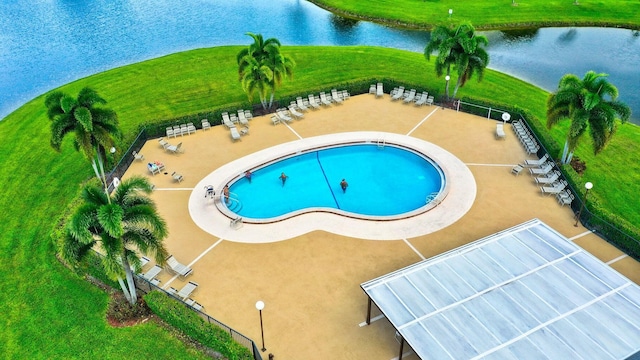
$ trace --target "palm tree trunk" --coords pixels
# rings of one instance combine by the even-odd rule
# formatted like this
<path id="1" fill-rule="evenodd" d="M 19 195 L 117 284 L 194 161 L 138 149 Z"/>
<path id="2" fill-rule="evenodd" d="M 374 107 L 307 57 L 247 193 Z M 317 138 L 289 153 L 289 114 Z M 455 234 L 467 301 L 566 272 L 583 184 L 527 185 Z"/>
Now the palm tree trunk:
<path id="1" fill-rule="evenodd" d="M 570 151 L 568 155 L 566 160 L 566 164 L 570 164 L 573 157 L 574 153 L 573 151 Z"/>
<path id="2" fill-rule="evenodd" d="M 121 288 L 126 299 L 129 303 L 133 304 L 134 302 L 131 301 L 131 296 L 125 285 L 123 280 L 119 276 L 117 280 Z"/>
<path id="3" fill-rule="evenodd" d="M 103 185 L 106 194 L 108 198 L 108 201 L 110 204 L 111 200 L 109 194 L 107 181 L 106 180 L 106 176 L 104 172 L 104 167 L 102 163 L 101 159 L 99 155 L 96 155 L 96 157 L 92 158 L 92 167 L 96 175 L 100 181 Z M 96 159 L 97 158 L 98 162 L 96 165 Z"/>
<path id="4" fill-rule="evenodd" d="M 452 97 L 454 99 L 455 99 L 457 92 L 460 87 L 461 83 L 461 78 L 458 78 L 457 82 L 456 83 Z"/>
<path id="5" fill-rule="evenodd" d="M 272 92 L 270 98 L 269 104 L 269 108 L 271 108 L 273 104 L 273 100 L 274 98 L 275 92 Z"/>
<path id="6" fill-rule="evenodd" d="M 561 158 L 561 162 L 563 165 L 568 163 L 567 158 L 567 157 L 569 153 L 569 143 L 567 139 L 565 142 L 565 143 L 562 156 Z"/>
<path id="7" fill-rule="evenodd" d="M 127 298 L 129 302 L 133 305 L 137 302 L 137 294 L 135 284 L 133 277 L 133 274 L 130 266 L 128 262 L 124 256 L 122 261 L 125 272 L 128 288 L 128 294 L 129 296 Z"/>

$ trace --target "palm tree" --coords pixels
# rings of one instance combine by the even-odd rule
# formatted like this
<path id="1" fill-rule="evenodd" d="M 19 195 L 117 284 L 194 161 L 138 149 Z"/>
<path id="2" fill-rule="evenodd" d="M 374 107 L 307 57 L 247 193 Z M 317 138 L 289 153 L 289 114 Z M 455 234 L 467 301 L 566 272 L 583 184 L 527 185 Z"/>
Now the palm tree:
<path id="1" fill-rule="evenodd" d="M 56 151 L 60 151 L 61 145 L 65 136 L 74 133 L 74 145 L 77 151 L 82 152 L 91 162 L 96 175 L 107 190 L 106 178 L 104 174 L 104 164 L 106 160 L 106 154 L 105 149 L 111 149 L 114 145 L 114 138 L 121 138 L 121 132 L 118 126 L 118 119 L 116 113 L 111 109 L 94 106 L 100 104 L 106 104 L 106 100 L 99 96 L 97 92 L 90 88 L 86 87 L 79 92 L 77 99 L 58 91 L 49 94 L 45 100 L 48 116 L 51 121 L 51 135 L 50 144 Z"/>
<path id="2" fill-rule="evenodd" d="M 138 301 L 133 277 L 132 266 L 136 269 L 140 269 L 140 261 L 135 252 L 136 247 L 143 254 L 153 256 L 159 265 L 163 265 L 168 254 L 162 242 L 168 233 L 166 224 L 157 212 L 154 202 L 146 195 L 152 192 L 153 186 L 144 177 L 132 177 L 123 181 L 115 190 L 113 194 L 109 195 L 94 185 L 86 185 L 82 192 L 83 205 L 78 208 L 67 225 L 67 233 L 62 246 L 62 256 L 65 260 L 75 263 L 83 259 L 97 243 L 104 254 L 103 263 L 107 275 L 118 281 L 127 300 L 132 304 Z M 121 278 L 126 278 L 126 285 Z"/>
<path id="3" fill-rule="evenodd" d="M 569 119 L 571 123 L 565 144 L 561 160 L 562 164 L 570 163 L 573 153 L 583 134 L 588 130 L 593 142 L 594 156 L 604 149 L 615 133 L 618 119 L 623 123 L 629 120 L 631 113 L 630 108 L 625 104 L 616 100 L 618 96 L 618 89 L 606 80 L 607 74 L 588 71 L 581 81 L 576 75 L 568 74 L 561 78 L 557 92 L 549 96 L 547 103 L 547 127 L 551 128 L 562 120 Z"/>
<path id="4" fill-rule="evenodd" d="M 429 61 L 432 53 L 436 51 L 438 53 L 435 66 L 436 75 L 440 78 L 446 70 L 446 76 L 450 78 L 452 66 L 456 70 L 458 77 L 453 96 L 454 98 L 459 88 L 463 86 L 474 74 L 478 74 L 478 81 L 482 80 L 484 74 L 484 70 L 489 62 L 489 58 L 488 54 L 484 48 L 488 43 L 488 39 L 484 36 L 475 34 L 475 29 L 470 23 L 463 23 L 454 29 L 443 25 L 439 25 L 432 31 L 430 41 L 426 46 L 424 52 L 425 57 Z M 447 80 L 445 90 L 445 96 L 449 100 L 449 80 Z"/>
<path id="5" fill-rule="evenodd" d="M 289 57 L 281 54 L 280 49 L 281 44 L 278 39 L 272 38 L 265 40 L 261 34 L 246 33 L 253 38 L 254 42 L 237 54 L 237 58 L 239 78 L 250 100 L 251 100 L 256 89 L 261 96 L 261 103 L 263 108 L 267 108 L 266 97 L 270 91 L 271 95 L 268 107 L 271 107 L 276 90 L 281 84 L 284 77 L 292 78 L 295 62 Z"/>

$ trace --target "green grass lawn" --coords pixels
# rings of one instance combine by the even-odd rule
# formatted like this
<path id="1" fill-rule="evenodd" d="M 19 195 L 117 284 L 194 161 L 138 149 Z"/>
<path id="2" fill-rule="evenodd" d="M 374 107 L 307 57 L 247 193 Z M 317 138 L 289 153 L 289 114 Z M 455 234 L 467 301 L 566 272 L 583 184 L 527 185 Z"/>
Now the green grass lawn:
<path id="1" fill-rule="evenodd" d="M 560 26 L 603 26 L 633 28 L 640 28 L 640 2 L 633 0 L 579 0 L 579 5 L 574 5 L 574 0 L 515 0 L 517 6 L 512 5 L 512 0 L 468 0 L 464 1 L 446 0 L 379 0 L 375 1 L 357 0 L 309 0 L 331 11 L 359 18 L 395 25 L 426 28 L 430 28 L 435 24 L 449 21 L 449 9 L 454 10 L 450 20 L 458 22 L 462 20 L 470 21 L 477 29 L 500 29 Z"/>
<path id="2" fill-rule="evenodd" d="M 152 356 L 160 358 L 197 358 L 202 356 L 187 348 L 153 323 L 124 329 L 111 329 L 104 320 L 107 301 L 105 294 L 64 268 L 56 259 L 50 235 L 60 214 L 77 195 L 80 184 L 93 174 L 87 161 L 74 151 L 69 138 L 60 155 L 49 147 L 49 121 L 46 117 L 43 95 L 24 105 L 0 122 L 0 186 L 0 207 L 5 215 L 0 223 L 0 275 L 2 287 L 0 302 L 3 315 L 0 321 L 0 344 L 5 358 L 126 358 Z M 116 111 L 129 141 L 140 123 L 170 118 L 213 109 L 227 104 L 247 101 L 238 82 L 235 56 L 240 47 L 219 47 L 179 53 L 97 74 L 64 86 L 60 90 L 76 95 L 83 86 L 91 86 L 109 101 L 108 105 Z M 443 92 L 444 80 L 435 78 L 432 63 L 426 62 L 421 54 L 392 49 L 368 47 L 287 47 L 282 52 L 293 57 L 298 64 L 294 80 L 284 84 L 278 95 L 306 94 L 311 89 L 331 89 L 332 85 L 358 79 L 391 78 Z M 623 216 L 632 224 L 640 224 L 640 208 L 635 197 L 640 191 L 640 183 L 633 179 L 640 169 L 637 157 L 640 152 L 640 128 L 630 124 L 622 127 L 609 147 L 594 159 L 586 143 L 576 153 L 587 162 L 588 169 L 583 179 L 595 183 L 593 195 L 600 203 Z M 470 81 L 458 94 L 483 99 L 494 99 L 523 108 L 544 119 L 547 92 L 504 74 L 488 70 L 483 82 Z M 563 128 L 556 128 L 552 134 L 560 143 L 563 138 Z"/>

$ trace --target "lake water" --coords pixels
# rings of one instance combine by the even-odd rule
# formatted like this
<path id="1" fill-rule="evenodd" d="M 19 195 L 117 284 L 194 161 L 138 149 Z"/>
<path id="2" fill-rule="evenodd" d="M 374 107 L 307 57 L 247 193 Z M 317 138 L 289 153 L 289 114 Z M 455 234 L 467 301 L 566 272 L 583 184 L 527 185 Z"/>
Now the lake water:
<path id="1" fill-rule="evenodd" d="M 115 67 L 189 49 L 232 44 L 249 44 L 251 39 L 244 34 L 249 31 L 277 38 L 285 45 L 372 45 L 397 48 L 421 53 L 429 38 L 428 32 L 395 29 L 370 23 L 345 20 L 302 0 L 255 0 L 251 1 L 187 0 L 178 2 L 171 0 L 53 0 L 34 2 L 14 0 L 3 0 L 0 6 L 0 118 L 41 93 L 74 80 Z M 582 77 L 587 70 L 609 73 L 611 82 L 620 89 L 620 98 L 633 108 L 637 124 L 640 117 L 640 72 L 636 69 L 640 61 L 640 36 L 631 30 L 586 28 L 570 29 L 551 29 L 517 33 L 487 32 L 490 42 L 491 68 L 508 73 L 551 91 L 555 89 L 562 74 L 573 73 Z"/>

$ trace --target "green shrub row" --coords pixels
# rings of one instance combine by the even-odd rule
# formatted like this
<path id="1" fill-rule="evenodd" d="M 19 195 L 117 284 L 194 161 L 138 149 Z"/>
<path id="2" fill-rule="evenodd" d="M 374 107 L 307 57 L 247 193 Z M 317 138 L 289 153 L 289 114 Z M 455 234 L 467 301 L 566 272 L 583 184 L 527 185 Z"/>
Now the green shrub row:
<path id="1" fill-rule="evenodd" d="M 253 358 L 251 351 L 234 340 L 230 334 L 221 328 L 213 324 L 208 323 L 195 312 L 179 301 L 164 293 L 157 291 L 153 291 L 143 297 L 149 307 L 155 314 L 174 327 L 178 329 L 191 338 L 197 341 L 204 346 L 218 352 L 230 360 L 252 360 Z"/>

